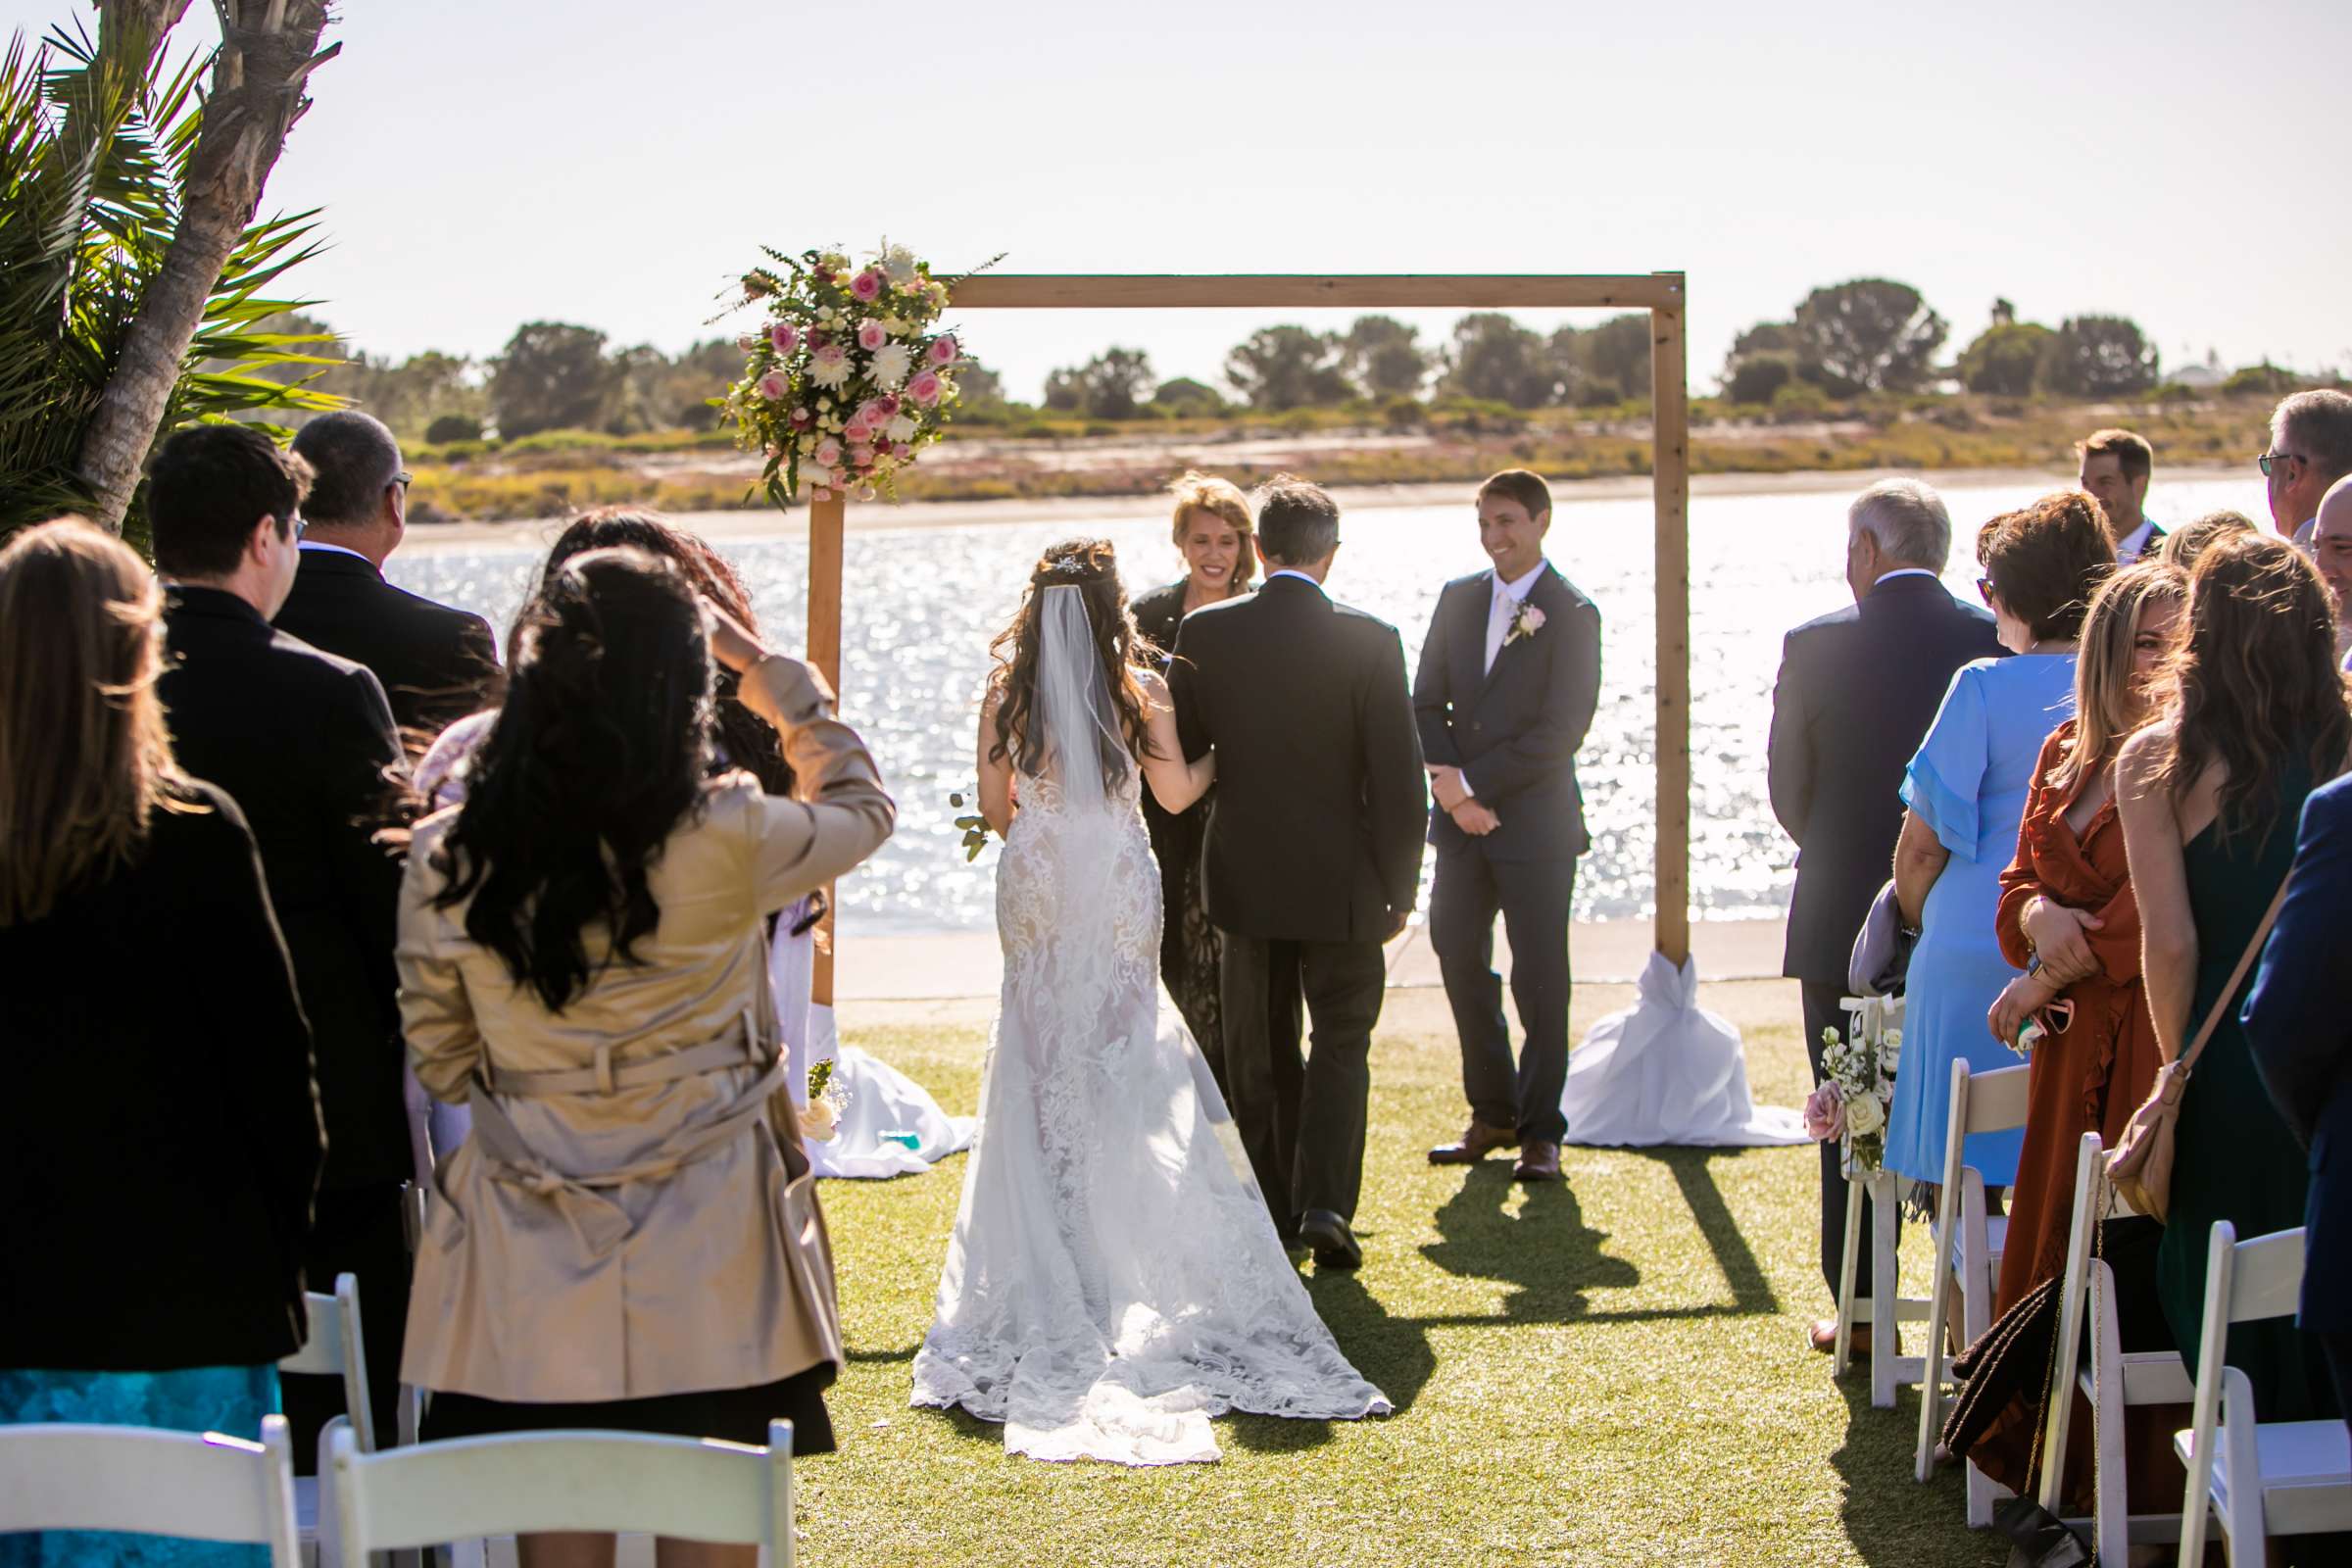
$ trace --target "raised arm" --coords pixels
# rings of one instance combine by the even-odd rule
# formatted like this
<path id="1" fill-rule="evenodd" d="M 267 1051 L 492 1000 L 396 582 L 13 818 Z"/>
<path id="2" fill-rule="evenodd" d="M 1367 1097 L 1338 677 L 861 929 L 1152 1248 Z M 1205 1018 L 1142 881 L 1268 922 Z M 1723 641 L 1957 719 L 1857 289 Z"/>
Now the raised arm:
<path id="1" fill-rule="evenodd" d="M 751 796 L 759 836 L 757 897 L 761 911 L 778 909 L 862 862 L 890 837 L 895 825 L 895 805 L 883 788 L 875 764 L 858 732 L 834 716 L 832 694 L 816 670 L 790 656 L 765 652 L 744 670 L 740 691 L 744 703 L 777 729 L 802 799 Z"/>
<path id="2" fill-rule="evenodd" d="M 1172 813 L 1182 813 L 1206 792 L 1214 778 L 1215 760 L 1213 752 L 1188 762 L 1184 759 L 1173 700 L 1167 683 L 1156 672 L 1143 671 L 1138 676 L 1148 701 L 1148 753 L 1140 760 L 1145 779 L 1161 808 Z"/>

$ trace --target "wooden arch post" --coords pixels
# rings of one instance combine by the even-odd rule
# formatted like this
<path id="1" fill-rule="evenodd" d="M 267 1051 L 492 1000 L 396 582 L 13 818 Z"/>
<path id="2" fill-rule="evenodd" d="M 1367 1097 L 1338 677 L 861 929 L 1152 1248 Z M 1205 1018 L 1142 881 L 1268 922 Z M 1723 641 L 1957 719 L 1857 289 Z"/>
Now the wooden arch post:
<path id="1" fill-rule="evenodd" d="M 1654 762 L 1656 782 L 1654 946 L 1678 966 L 1689 957 L 1690 784 L 1688 490 L 1687 281 L 1681 272 L 1607 275 L 976 275 L 955 286 L 952 304 L 956 310 L 1227 308 L 1285 310 L 1314 308 L 1373 310 L 1411 308 L 1647 310 L 1652 322 L 1656 660 Z M 839 691 L 845 504 L 839 497 L 809 508 L 808 659 Z M 829 909 L 816 957 L 812 1001 L 829 1005 L 833 999 L 832 914 Z"/>

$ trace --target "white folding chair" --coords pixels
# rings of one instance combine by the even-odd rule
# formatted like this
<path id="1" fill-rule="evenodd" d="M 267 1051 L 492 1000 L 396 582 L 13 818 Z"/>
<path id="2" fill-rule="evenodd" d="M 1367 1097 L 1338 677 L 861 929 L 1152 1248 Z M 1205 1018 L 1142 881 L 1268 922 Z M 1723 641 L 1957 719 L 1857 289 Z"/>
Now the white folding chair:
<path id="1" fill-rule="evenodd" d="M 289 1433 L 283 1416 L 265 1416 L 259 1444 L 218 1434 L 92 1424 L 39 1424 L 0 1427 L 0 1532 L 95 1530 L 262 1544 L 270 1548 L 272 1568 L 300 1568 L 301 1558 L 294 1514 Z"/>
<path id="2" fill-rule="evenodd" d="M 434 1443 L 367 1455 L 347 1430 L 334 1437 L 331 1479 L 339 1524 L 342 1568 L 365 1568 L 368 1550 L 420 1547 L 499 1535 L 551 1531 L 638 1532 L 680 1539 L 763 1545 L 767 1568 L 791 1568 L 794 1556 L 790 1421 L 770 1422 L 766 1449 L 714 1441 L 603 1432 L 548 1432 Z"/>
<path id="3" fill-rule="evenodd" d="M 1921 1416 L 1915 1454 L 1915 1479 L 1924 1482 L 1932 1476 L 1942 1418 L 1942 1388 L 1946 1365 L 1945 1331 L 1957 1289 L 1962 1344 L 1974 1344 L 1990 1326 L 2007 1230 L 2006 1216 L 1988 1216 L 1982 1173 L 1964 1163 L 1965 1138 L 2025 1126 L 2031 1066 L 2023 1064 L 1973 1075 L 1965 1058 L 1953 1061 L 1943 1175 L 1936 1220 L 1931 1231 L 1934 1261 L 1922 1382 Z M 1971 1461 L 1966 1461 L 1966 1511 L 1970 1528 L 1988 1527 L 1999 1488 Z"/>
<path id="4" fill-rule="evenodd" d="M 1898 1354 L 1899 1324 L 1926 1319 L 1929 1300 L 1899 1297 L 1896 1261 L 1900 1217 L 1898 1178 L 1883 1169 L 1849 1178 L 1833 1360 L 1834 1376 L 1844 1378 L 1852 1364 L 1852 1331 L 1865 1322 L 1871 1330 L 1872 1403 L 1876 1407 L 1892 1407 L 1898 1385 L 1919 1382 L 1924 1373 L 1925 1358 Z M 1841 998 L 1840 1006 L 1849 1014 L 1861 1014 L 1860 1028 L 1867 1034 L 1902 1025 L 1905 1003 L 1901 997 Z M 1861 1295 L 1856 1261 L 1866 1200 L 1873 1215 L 1873 1269 L 1867 1296 Z"/>
<path id="5" fill-rule="evenodd" d="M 2180 1356 L 2172 1350 L 2123 1352 L 2113 1271 L 2095 1252 L 2099 1228 L 2112 1206 L 2100 1135 L 2087 1131 L 2080 1140 L 2069 1246 L 2061 1287 L 2061 1313 L 2045 1408 L 2039 1501 L 2055 1514 L 2064 1500 L 2065 1466 L 2077 1389 L 2090 1404 L 2093 1415 L 2093 1514 L 2088 1522 L 2099 1562 L 2126 1562 L 2132 1544 L 2177 1542 L 2180 1522 L 2177 1513 L 2129 1513 L 2127 1412 L 2130 1407 L 2191 1402 L 2193 1391 Z M 2082 1355 L 2087 1333 L 2090 1354 Z"/>
<path id="6" fill-rule="evenodd" d="M 375 1442 L 368 1367 L 356 1276 L 347 1272 L 337 1275 L 333 1295 L 305 1292 L 310 1333 L 302 1348 L 277 1362 L 279 1373 L 336 1377 L 343 1383 L 347 1416 L 362 1451 L 374 1451 Z M 327 1472 L 332 1424 L 318 1435 L 317 1476 L 295 1478 L 297 1515 L 302 1543 L 323 1556 L 326 1548 L 321 1545 L 332 1509 L 324 1505 L 321 1481 Z M 417 1435 L 419 1401 L 415 1392 L 404 1387 L 397 1416 L 397 1442 L 413 1446 Z"/>
<path id="7" fill-rule="evenodd" d="M 2231 1324 L 2294 1315 L 2298 1307 L 2304 1262 L 2304 1231 L 2300 1227 L 2238 1243 L 2231 1223 L 2219 1220 L 2212 1226 L 2191 1428 L 2176 1435 L 2175 1447 L 2188 1473 L 2180 1523 L 2181 1568 L 2195 1568 L 2203 1561 L 2208 1511 L 2221 1522 L 2230 1564 L 2267 1562 L 2267 1538 L 2352 1530 L 2352 1440 L 2342 1419 L 2260 1422 L 2249 1378 L 2225 1360 Z"/>

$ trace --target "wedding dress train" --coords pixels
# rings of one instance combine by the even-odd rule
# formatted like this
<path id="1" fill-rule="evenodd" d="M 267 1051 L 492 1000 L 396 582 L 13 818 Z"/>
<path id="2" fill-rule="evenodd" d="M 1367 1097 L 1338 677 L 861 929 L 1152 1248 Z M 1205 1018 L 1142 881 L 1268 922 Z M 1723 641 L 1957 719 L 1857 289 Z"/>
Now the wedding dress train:
<path id="1" fill-rule="evenodd" d="M 1114 788 L 1023 776 L 998 874 L 998 917 L 1005 963 L 1001 1007 L 986 1068 L 981 1119 L 929 1333 L 913 1364 L 913 1405 L 961 1408 L 1005 1427 L 1006 1450 L 1038 1458 L 1153 1464 L 1216 1459 L 1209 1418 L 1232 1409 L 1315 1420 L 1388 1413 L 1390 1401 L 1348 1362 L 1319 1317 L 1279 1239 L 1212 1077 L 1172 1008 L 1162 1017 L 1155 984 L 1162 906 L 1132 765 Z M 1050 588 L 1050 599 L 1084 616 L 1074 589 Z M 1058 705 L 1039 706 L 1050 727 Z M 1090 746 L 1080 772 L 1096 771 Z"/>

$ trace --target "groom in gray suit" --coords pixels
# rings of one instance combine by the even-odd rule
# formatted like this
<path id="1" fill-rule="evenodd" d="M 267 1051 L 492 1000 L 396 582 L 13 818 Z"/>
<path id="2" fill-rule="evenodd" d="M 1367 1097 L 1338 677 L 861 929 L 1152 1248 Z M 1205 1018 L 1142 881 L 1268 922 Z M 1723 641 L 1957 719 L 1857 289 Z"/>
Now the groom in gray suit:
<path id="1" fill-rule="evenodd" d="M 1548 564 L 1542 547 L 1552 517 L 1548 488 L 1539 474 L 1514 468 L 1490 476 L 1477 493 L 1477 521 L 1493 568 L 1452 581 L 1442 591 L 1415 676 L 1412 702 L 1435 797 L 1428 837 L 1438 854 L 1429 931 L 1456 1024 L 1471 1119 L 1459 1141 L 1430 1150 L 1433 1164 L 1471 1164 L 1499 1148 L 1519 1148 L 1515 1176 L 1523 1182 L 1559 1181 L 1571 983 L 1568 927 L 1578 857 L 1589 847 L 1574 759 L 1595 713 L 1599 685 L 1600 622 L 1596 607 Z M 1493 954 L 1496 914 L 1505 921 L 1512 956 L 1511 989 L 1526 1038 L 1515 1069 Z"/>

